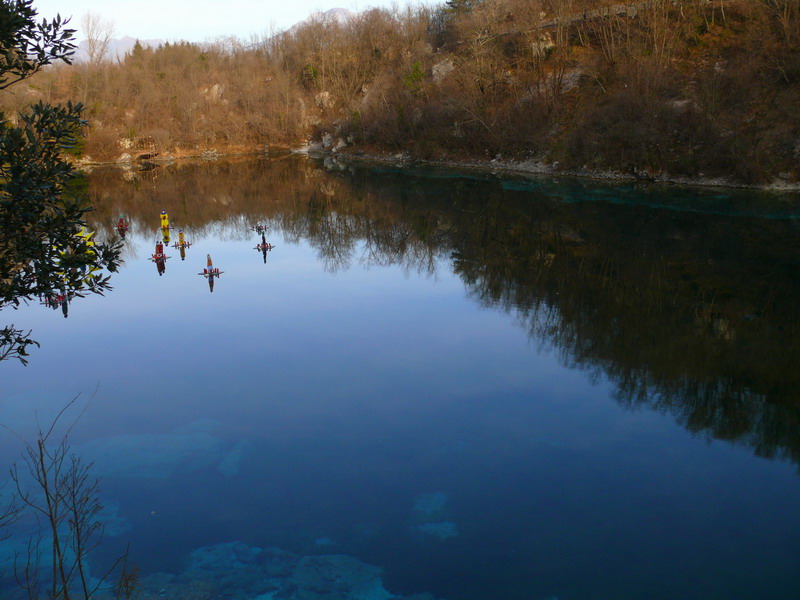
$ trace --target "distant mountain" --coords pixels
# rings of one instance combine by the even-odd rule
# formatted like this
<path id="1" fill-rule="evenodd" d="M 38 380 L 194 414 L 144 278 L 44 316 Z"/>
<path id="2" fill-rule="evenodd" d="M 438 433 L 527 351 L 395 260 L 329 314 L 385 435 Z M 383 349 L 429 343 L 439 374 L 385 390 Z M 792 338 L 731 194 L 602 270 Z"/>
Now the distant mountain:
<path id="1" fill-rule="evenodd" d="M 326 17 L 335 20 L 340 23 L 345 23 L 355 17 L 356 13 L 344 8 L 333 8 L 321 13 Z"/>
<path id="2" fill-rule="evenodd" d="M 106 58 L 106 60 L 112 60 L 121 59 L 132 50 L 137 40 L 129 35 L 119 39 L 115 39 L 110 42 Z M 78 44 L 78 49 L 74 56 L 74 62 L 84 62 L 88 61 L 88 41 L 84 40 Z M 160 39 L 151 39 L 149 40 L 139 40 L 140 44 L 145 47 L 157 47 L 165 42 Z"/>

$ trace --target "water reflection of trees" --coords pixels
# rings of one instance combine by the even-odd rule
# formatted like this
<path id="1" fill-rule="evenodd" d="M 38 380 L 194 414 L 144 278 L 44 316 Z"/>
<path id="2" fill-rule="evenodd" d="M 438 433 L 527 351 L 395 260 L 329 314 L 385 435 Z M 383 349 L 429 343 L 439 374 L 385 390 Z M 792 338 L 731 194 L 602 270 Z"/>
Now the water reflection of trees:
<path id="1" fill-rule="evenodd" d="M 456 267 L 481 302 L 517 312 L 534 337 L 558 349 L 565 363 L 608 378 L 616 385 L 618 401 L 629 406 L 642 404 L 672 414 L 689 430 L 749 445 L 760 455 L 800 459 L 800 377 L 793 365 L 798 357 L 797 261 L 790 252 L 800 237 L 792 221 L 756 220 L 605 205 L 532 205 L 526 210 L 515 209 L 504 193 L 506 219 L 493 215 L 478 216 L 474 227 L 458 228 L 467 236 L 455 245 L 463 250 Z"/>
<path id="2" fill-rule="evenodd" d="M 415 217 L 410 217 L 408 207 L 397 207 L 393 198 L 383 198 L 379 190 L 365 190 L 355 197 L 352 182 L 334 179 L 312 163 L 302 159 L 285 159 L 277 161 L 216 162 L 167 166 L 144 172 L 129 172 L 123 176 L 117 169 L 97 170 L 89 175 L 94 202 L 98 205 L 95 227 L 109 231 L 118 214 L 125 214 L 130 220 L 132 233 L 156 232 L 160 210 L 167 210 L 174 226 L 184 229 L 195 241 L 211 234 L 226 239 L 245 239 L 251 235 L 251 226 L 258 222 L 266 224 L 269 231 L 278 231 L 290 243 L 305 239 L 316 250 L 321 261 L 329 271 L 348 269 L 355 260 L 364 266 L 398 264 L 411 271 L 432 272 L 438 246 L 427 243 L 424 237 L 431 226 L 425 206 L 415 207 Z M 361 245 L 364 249 L 360 257 L 355 254 Z"/>
<path id="3" fill-rule="evenodd" d="M 102 240 L 85 227 L 85 215 L 92 208 L 85 204 L 79 189 L 70 190 L 68 186 L 73 182 L 71 169 L 59 156 L 58 149 L 66 146 L 71 130 L 60 119 L 70 124 L 70 119 L 50 113 L 48 107 L 37 107 L 44 117 L 26 130 L 13 130 L 4 120 L 2 127 L 7 128 L 3 156 L 0 160 L 0 310 L 36 302 L 62 312 L 67 318 L 69 304 L 73 299 L 92 294 L 102 294 L 111 288 L 109 273 L 117 269 L 120 250 L 114 235 Z M 0 328 L 0 361 L 15 358 L 26 364 L 30 346 L 38 346 L 30 332 L 11 324 Z M 9 149 L 9 138 L 27 140 L 31 147 Z M 74 121 L 73 126 L 80 122 L 76 114 L 70 116 Z M 42 151 L 41 145 L 51 146 Z"/>
<path id="4" fill-rule="evenodd" d="M 549 184 L 531 192 L 510 191 L 491 178 L 415 177 L 409 174 L 346 169 L 326 172 L 307 159 L 218 163 L 158 169 L 123 179 L 114 170 L 93 173 L 91 179 L 99 221 L 110 225 L 119 211 L 155 230 L 158 211 L 164 209 L 196 238 L 212 223 L 231 236 L 245 236 L 248 223 L 263 222 L 289 240 L 309 240 L 328 270 L 347 269 L 355 260 L 364 265 L 398 265 L 409 271 L 434 274 L 438 263 L 448 259 L 477 302 L 512 313 L 538 342 L 559 352 L 565 364 L 613 381 L 618 401 L 627 406 L 643 405 L 671 414 L 688 430 L 746 445 L 762 456 L 780 456 L 800 463 L 800 371 L 794 368 L 800 353 L 798 260 L 792 252 L 800 238 L 795 220 L 745 217 L 573 200 L 599 195 L 614 199 L 615 187 L 598 189 L 597 184 Z M 645 188 L 624 191 L 630 196 L 639 194 L 653 205 L 671 204 L 668 196 L 688 193 Z M 741 207 L 742 199 L 731 198 L 727 205 Z"/>

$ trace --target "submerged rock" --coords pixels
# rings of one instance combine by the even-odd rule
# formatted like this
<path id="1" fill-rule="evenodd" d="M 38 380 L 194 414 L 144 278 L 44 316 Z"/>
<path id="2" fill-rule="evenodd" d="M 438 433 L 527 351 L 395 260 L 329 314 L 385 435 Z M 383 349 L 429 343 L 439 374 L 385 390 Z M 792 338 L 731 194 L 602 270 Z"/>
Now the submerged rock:
<path id="1" fill-rule="evenodd" d="M 441 541 L 458 536 L 458 526 L 452 521 L 447 519 L 448 509 L 448 496 L 443 492 L 434 492 L 419 495 L 415 500 L 413 508 L 412 523 L 413 530 L 417 533 L 427 537 L 431 537 Z"/>
<path id="2" fill-rule="evenodd" d="M 315 538 L 314 543 L 316 546 L 325 547 L 335 546 L 336 542 L 330 538 L 326 536 L 323 536 Z"/>
<path id="3" fill-rule="evenodd" d="M 224 441 L 207 433 L 198 432 L 181 434 L 126 434 L 88 442 L 80 448 L 81 454 L 94 461 L 94 470 L 101 476 L 115 476 L 166 479 L 176 471 L 193 471 L 218 462 L 225 456 Z"/>
<path id="4" fill-rule="evenodd" d="M 222 459 L 217 466 L 217 470 L 222 474 L 226 476 L 231 477 L 239 473 L 240 463 L 243 457 L 249 450 L 251 446 L 250 442 L 247 440 L 242 440 L 233 447 Z"/>
<path id="5" fill-rule="evenodd" d="M 191 553 L 188 571 L 201 571 L 209 573 L 216 571 L 228 571 L 256 564 L 263 551 L 259 548 L 249 546 L 240 542 L 230 542 L 207 547 L 199 548 Z"/>
<path id="6" fill-rule="evenodd" d="M 288 582 L 294 588 L 289 596 L 290 600 L 386 600 L 395 597 L 384 588 L 379 568 L 366 564 L 353 557 L 345 555 L 324 555 L 320 556 L 306 556 L 298 562 Z"/>
<path id="7" fill-rule="evenodd" d="M 441 521 L 422 524 L 417 526 L 416 530 L 424 535 L 433 537 L 439 540 L 444 540 L 458 536 L 458 529 L 455 523 L 448 521 Z"/>
<path id="8" fill-rule="evenodd" d="M 104 501 L 99 512 L 94 516 L 93 521 L 98 522 L 102 525 L 104 537 L 117 537 L 123 535 L 132 529 L 133 525 L 127 518 L 120 514 L 120 508 L 119 504 L 109 501 Z"/>
<path id="9" fill-rule="evenodd" d="M 225 440 L 211 433 L 218 423 L 211 421 L 203 420 L 175 429 L 167 434 L 126 434 L 93 440 L 75 448 L 76 452 L 86 459 L 94 462 L 93 472 L 100 476 L 112 476 L 157 479 L 165 479 L 178 472 L 189 472 L 217 465 L 219 472 L 230 477 L 238 473 L 239 463 L 248 446 L 247 441 L 241 441 L 231 448 Z"/>
<path id="10" fill-rule="evenodd" d="M 447 495 L 443 492 L 435 492 L 433 493 L 427 493 L 417 496 L 413 508 L 414 512 L 421 516 L 428 517 L 432 517 L 440 514 L 445 510 L 447 503 Z"/>
<path id="11" fill-rule="evenodd" d="M 352 556 L 340 554 L 301 556 L 276 548 L 257 548 L 236 541 L 197 548 L 191 553 L 186 569 L 177 575 L 158 573 L 141 578 L 141 600 L 224 600 L 436 600 L 429 594 L 419 594 L 405 598 L 391 593 L 384 587 L 380 568 L 363 562 Z"/>

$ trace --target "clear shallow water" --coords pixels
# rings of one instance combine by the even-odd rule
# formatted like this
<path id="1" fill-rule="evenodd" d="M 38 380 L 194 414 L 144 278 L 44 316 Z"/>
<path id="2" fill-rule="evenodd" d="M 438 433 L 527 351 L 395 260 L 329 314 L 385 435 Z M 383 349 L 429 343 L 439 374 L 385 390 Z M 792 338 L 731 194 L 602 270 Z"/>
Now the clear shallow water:
<path id="1" fill-rule="evenodd" d="M 113 293 L 72 301 L 68 317 L 40 305 L 3 315 L 41 342 L 28 367 L 6 362 L 0 408 L 1 422 L 30 440 L 36 417 L 46 422 L 77 393 L 85 410 L 70 437 L 76 451 L 94 462 L 114 525 L 102 548 L 109 556 L 128 544 L 148 584 L 181 598 L 194 578 L 217 586 L 211 597 L 311 598 L 307 556 L 345 555 L 362 562 L 325 562 L 331 581 L 367 581 L 325 591 L 329 598 L 382 598 L 362 563 L 381 567 L 382 586 L 395 595 L 426 593 L 446 599 L 789 598 L 800 597 L 800 515 L 797 290 L 797 200 L 666 188 L 643 188 L 639 206 L 631 189 L 581 182 L 548 182 L 543 193 L 532 182 L 323 167 L 302 159 L 163 167 L 147 173 L 97 172 L 88 177 L 98 235 L 109 235 L 120 212 L 131 221 L 122 270 L 112 278 Z M 192 243 L 184 261 L 172 247 L 162 277 L 150 260 L 163 208 Z M 290 551 L 270 585 L 255 547 Z M 212 289 L 199 274 L 209 252 L 223 273 Z M 264 262 L 252 224 L 265 222 L 273 248 Z M 4 434 L 0 446 L 9 463 L 21 452 L 18 438 Z"/>

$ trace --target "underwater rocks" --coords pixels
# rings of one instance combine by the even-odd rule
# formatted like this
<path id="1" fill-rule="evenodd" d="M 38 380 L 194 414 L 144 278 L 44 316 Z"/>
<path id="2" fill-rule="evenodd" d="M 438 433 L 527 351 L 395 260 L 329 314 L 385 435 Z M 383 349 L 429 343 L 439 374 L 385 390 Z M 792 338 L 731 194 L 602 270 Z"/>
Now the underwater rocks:
<path id="1" fill-rule="evenodd" d="M 240 463 L 243 457 L 251 448 L 251 443 L 247 440 L 242 440 L 236 444 L 233 448 L 226 453 L 217 465 L 217 469 L 223 476 L 232 477 L 238 474 Z"/>
<path id="2" fill-rule="evenodd" d="M 52 556 L 53 540 L 52 533 L 33 515 L 28 515 L 0 530 L 0 598 L 5 599 L 9 597 L 9 590 L 19 591 L 15 576 L 15 568 L 21 568 L 28 559 L 33 557 L 32 548 L 38 547 L 38 557 L 40 573 L 45 573 L 52 568 Z M 105 502 L 99 511 L 90 516 L 91 526 L 100 528 L 95 532 L 99 535 L 92 538 L 92 543 L 123 535 L 132 528 L 132 524 L 120 514 L 120 506 L 112 502 Z M 66 521 L 61 521 L 58 532 L 61 541 L 68 540 L 71 534 Z M 43 494 L 35 489 L 27 498 L 32 501 L 44 506 L 45 500 Z M 70 548 L 65 546 L 65 564 L 73 564 L 76 559 Z M 84 564 L 85 572 L 94 582 L 101 583 L 95 578 L 91 577 L 89 561 L 85 560 Z"/>
<path id="3" fill-rule="evenodd" d="M 203 432 L 183 434 L 126 434 L 88 442 L 79 449 L 82 455 L 94 460 L 95 471 L 101 476 L 123 476 L 128 477 L 166 479 L 176 471 L 194 471 L 219 461 L 223 453 L 223 441 Z"/>
<path id="4" fill-rule="evenodd" d="M 238 542 L 230 542 L 196 549 L 191 553 L 187 569 L 176 575 L 160 573 L 143 577 L 141 581 L 140 597 L 144 600 L 282 600 L 436 600 L 432 595 L 425 593 L 406 597 L 390 593 L 385 589 L 379 568 L 362 562 L 354 557 L 340 554 L 301 556 L 276 548 L 257 548 Z"/>
<path id="5" fill-rule="evenodd" d="M 442 492 L 420 494 L 415 500 L 413 508 L 414 512 L 425 517 L 434 517 L 445 510 L 447 503 L 447 495 Z"/>
<path id="6" fill-rule="evenodd" d="M 100 476 L 111 476 L 156 479 L 166 479 L 179 472 L 189 472 L 215 466 L 220 473 L 226 476 L 232 476 L 238 473 L 240 461 L 249 448 L 248 441 L 240 441 L 232 447 L 223 439 L 211 433 L 218 424 L 210 420 L 204 420 L 177 428 L 167 434 L 126 434 L 94 440 L 74 448 L 82 457 L 93 462 L 93 472 Z"/>
<path id="7" fill-rule="evenodd" d="M 439 522 L 427 523 L 421 524 L 416 526 L 416 531 L 424 535 L 433 537 L 440 540 L 444 540 L 458 536 L 458 529 L 455 523 L 448 521 L 441 521 Z"/>
<path id="8" fill-rule="evenodd" d="M 395 597 L 384 588 L 379 568 L 363 563 L 355 558 L 347 555 L 324 555 L 320 556 L 308 556 L 301 558 L 293 570 L 290 580 L 296 587 L 290 596 L 291 600 L 337 600 L 346 598 L 356 600 L 386 600 Z"/>
<path id="9" fill-rule="evenodd" d="M 445 517 L 449 512 L 447 504 L 447 495 L 442 492 L 420 494 L 415 500 L 413 508 L 412 527 L 416 533 L 442 541 L 458 536 L 458 529 L 456 524 Z"/>

